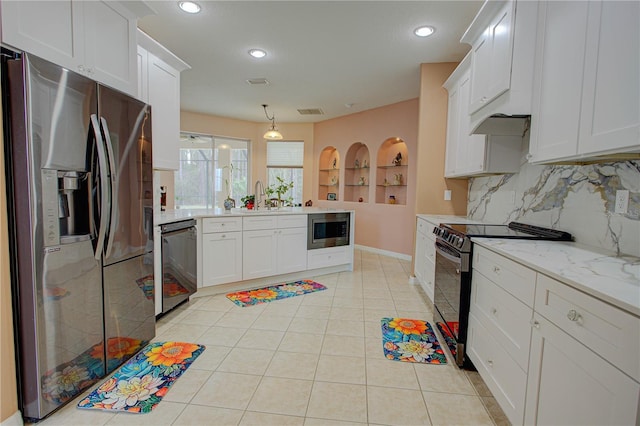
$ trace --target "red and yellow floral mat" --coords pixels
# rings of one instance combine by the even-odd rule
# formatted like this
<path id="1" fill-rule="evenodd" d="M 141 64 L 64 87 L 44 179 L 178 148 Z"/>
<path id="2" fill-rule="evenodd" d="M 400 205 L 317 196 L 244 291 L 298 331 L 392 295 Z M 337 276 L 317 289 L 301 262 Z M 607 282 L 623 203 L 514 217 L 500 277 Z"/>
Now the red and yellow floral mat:
<path id="1" fill-rule="evenodd" d="M 254 290 L 241 291 L 227 294 L 226 297 L 239 306 L 243 307 L 250 306 L 301 295 L 327 289 L 324 285 L 311 280 L 300 280 L 298 281 L 290 282 L 278 284 L 271 286 Z"/>
<path id="2" fill-rule="evenodd" d="M 112 411 L 124 411 L 134 413 L 148 413 L 156 407 L 173 384 L 205 349 L 202 345 L 180 342 L 156 342 L 148 345 L 121 367 L 108 379 L 90 394 L 78 403 L 78 407 L 84 409 L 94 409 Z"/>
<path id="3" fill-rule="evenodd" d="M 170 273 L 166 272 L 163 277 L 163 295 L 166 297 L 172 297 L 181 294 L 190 293 L 187 289 L 179 283 L 177 279 Z M 137 284 L 144 293 L 148 300 L 152 300 L 154 297 L 154 275 L 151 274 L 135 280 Z"/>
<path id="4" fill-rule="evenodd" d="M 429 323 L 425 321 L 412 319 L 400 318 L 382 318 L 381 322 L 383 346 L 384 354 L 387 359 L 406 362 L 434 364 L 446 364 L 446 357 Z"/>

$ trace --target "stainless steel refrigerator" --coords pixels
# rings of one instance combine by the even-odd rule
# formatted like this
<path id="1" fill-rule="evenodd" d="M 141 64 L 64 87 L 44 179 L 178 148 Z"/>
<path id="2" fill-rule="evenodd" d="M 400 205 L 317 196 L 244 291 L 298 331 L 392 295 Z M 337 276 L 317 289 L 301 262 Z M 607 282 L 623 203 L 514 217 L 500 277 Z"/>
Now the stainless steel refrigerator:
<path id="1" fill-rule="evenodd" d="M 151 115 L 149 106 L 122 93 L 36 57 L 4 50 L 2 62 L 3 103 L 12 284 L 20 408 L 25 418 L 40 419 L 61 406 L 120 365 L 148 343 L 155 335 L 153 280 Z"/>

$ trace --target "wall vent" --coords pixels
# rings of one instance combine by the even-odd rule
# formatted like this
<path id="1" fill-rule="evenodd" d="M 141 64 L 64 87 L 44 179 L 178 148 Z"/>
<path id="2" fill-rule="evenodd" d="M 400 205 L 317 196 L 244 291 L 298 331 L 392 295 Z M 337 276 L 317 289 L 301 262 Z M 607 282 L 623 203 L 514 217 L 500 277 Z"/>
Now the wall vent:
<path id="1" fill-rule="evenodd" d="M 322 115 L 325 113 L 319 108 L 309 108 L 307 109 L 298 109 L 299 114 L 304 115 Z"/>
<path id="2" fill-rule="evenodd" d="M 253 78 L 255 79 L 250 79 L 246 80 L 247 83 L 251 85 L 266 85 L 270 84 L 268 80 L 265 78 Z"/>

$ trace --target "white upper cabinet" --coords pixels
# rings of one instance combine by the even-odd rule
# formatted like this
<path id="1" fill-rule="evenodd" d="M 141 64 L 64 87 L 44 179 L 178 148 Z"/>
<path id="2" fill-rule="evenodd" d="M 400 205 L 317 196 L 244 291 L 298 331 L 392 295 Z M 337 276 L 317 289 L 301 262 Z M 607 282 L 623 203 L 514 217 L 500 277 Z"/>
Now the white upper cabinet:
<path id="1" fill-rule="evenodd" d="M 471 89 L 470 54 L 462 61 L 443 86 L 448 90 L 449 94 L 445 164 L 445 177 L 449 178 L 474 176 L 486 174 L 513 173 L 519 171 L 520 161 L 521 143 L 516 143 L 510 138 L 502 136 L 470 135 L 469 101 Z"/>
<path id="2" fill-rule="evenodd" d="M 472 75 L 471 94 L 469 100 L 469 113 L 475 112 L 509 89 L 511 81 L 511 67 L 513 44 L 513 26 L 515 2 L 506 2 L 498 11 L 479 38 L 473 43 L 472 48 L 473 71 Z"/>
<path id="3" fill-rule="evenodd" d="M 120 2 L 110 1 L 5 1 L 0 5 L 2 13 L 2 42 L 13 47 L 33 54 L 129 94 L 135 95 L 137 78 L 136 67 L 136 34 L 137 18 L 152 12 L 141 2 L 128 2 L 127 6 Z M 128 5 L 135 5 L 135 10 L 130 9 Z"/>
<path id="4" fill-rule="evenodd" d="M 138 31 L 138 66 L 139 78 L 137 86 L 139 99 L 150 104 L 152 109 L 153 165 L 154 169 L 179 170 L 180 101 L 180 72 L 191 67 L 155 41 L 142 31 Z"/>
<path id="5" fill-rule="evenodd" d="M 468 112 L 471 116 L 470 129 L 474 131 L 489 117 L 496 114 L 509 115 L 529 115 L 531 111 L 531 94 L 533 74 L 533 51 L 535 44 L 536 2 L 508 0 L 492 0 L 486 1 L 463 36 L 461 42 L 471 45 L 471 79 Z M 503 135 L 507 133 L 493 133 Z"/>
<path id="6" fill-rule="evenodd" d="M 558 161 L 595 159 L 622 153 L 636 153 L 640 151 L 640 3 L 633 1 L 593 1 L 587 2 L 560 1 L 539 3 L 531 138 L 530 143 L 530 161 L 541 163 Z"/>

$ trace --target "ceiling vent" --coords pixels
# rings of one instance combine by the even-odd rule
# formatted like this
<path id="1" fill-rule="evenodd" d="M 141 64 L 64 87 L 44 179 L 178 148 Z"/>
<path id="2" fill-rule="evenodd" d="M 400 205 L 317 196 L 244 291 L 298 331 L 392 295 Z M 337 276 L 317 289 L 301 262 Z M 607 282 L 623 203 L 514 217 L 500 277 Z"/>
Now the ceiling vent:
<path id="1" fill-rule="evenodd" d="M 298 109 L 299 114 L 304 115 L 322 115 L 325 113 L 319 108 L 310 108 L 308 109 Z"/>
<path id="2" fill-rule="evenodd" d="M 268 80 L 265 78 L 255 78 L 253 79 L 249 79 L 245 81 L 250 85 L 268 85 L 270 84 Z"/>

